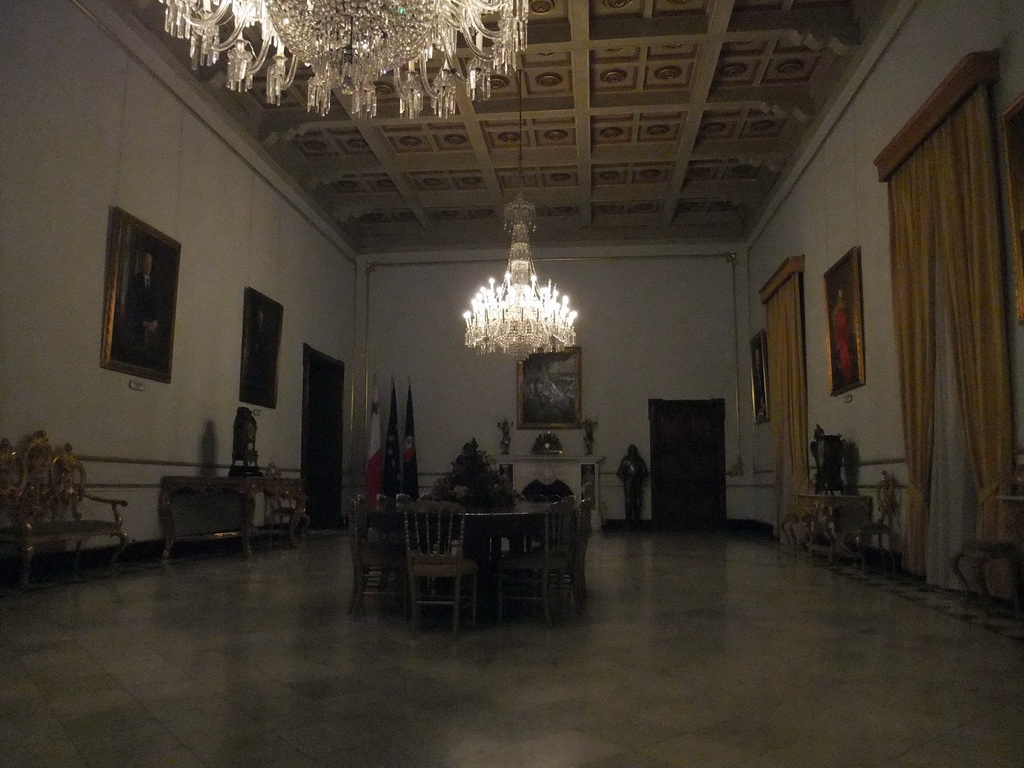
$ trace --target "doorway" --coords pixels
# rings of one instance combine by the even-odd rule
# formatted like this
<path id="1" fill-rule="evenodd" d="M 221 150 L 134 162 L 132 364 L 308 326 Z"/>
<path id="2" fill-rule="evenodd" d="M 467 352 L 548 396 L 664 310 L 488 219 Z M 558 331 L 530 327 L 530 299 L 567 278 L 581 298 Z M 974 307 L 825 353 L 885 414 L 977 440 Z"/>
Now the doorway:
<path id="1" fill-rule="evenodd" d="M 652 530 L 668 531 L 718 530 L 724 527 L 726 518 L 725 483 L 725 405 L 724 399 L 704 400 L 666 400 L 650 399 L 649 404 L 650 436 Z"/>
<path id="2" fill-rule="evenodd" d="M 343 465 L 344 381 L 344 363 L 303 344 L 303 389 L 302 472 L 308 497 L 307 510 L 312 528 L 341 528 L 344 522 L 342 511 Z"/>

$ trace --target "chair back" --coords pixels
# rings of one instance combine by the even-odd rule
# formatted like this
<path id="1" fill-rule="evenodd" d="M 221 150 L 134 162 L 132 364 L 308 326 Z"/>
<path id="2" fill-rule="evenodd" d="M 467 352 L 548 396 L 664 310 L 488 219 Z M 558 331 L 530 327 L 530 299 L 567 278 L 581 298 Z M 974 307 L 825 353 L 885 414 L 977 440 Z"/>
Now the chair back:
<path id="1" fill-rule="evenodd" d="M 892 474 L 883 470 L 881 474 L 881 479 L 877 488 L 877 495 L 879 515 L 879 522 L 892 528 L 899 509 L 898 482 Z"/>
<path id="2" fill-rule="evenodd" d="M 576 541 L 578 534 L 578 514 L 575 496 L 567 496 L 550 505 L 545 515 L 544 538 L 544 549 L 550 555 L 561 555 L 572 556 L 576 548 Z"/>
<path id="3" fill-rule="evenodd" d="M 578 527 L 576 540 L 578 549 L 585 550 L 591 534 L 591 524 L 595 501 L 593 497 L 584 497 L 579 504 L 577 522 Z"/>
<path id="4" fill-rule="evenodd" d="M 427 561 L 462 560 L 465 523 L 465 510 L 461 505 L 451 502 L 427 500 L 418 500 L 404 506 L 404 512 L 407 554 L 410 562 Z"/>
<path id="5" fill-rule="evenodd" d="M 352 506 L 349 521 L 350 545 L 352 549 L 353 553 L 357 552 L 360 545 L 366 538 L 366 527 L 368 511 L 368 499 L 359 493 L 352 498 Z"/>

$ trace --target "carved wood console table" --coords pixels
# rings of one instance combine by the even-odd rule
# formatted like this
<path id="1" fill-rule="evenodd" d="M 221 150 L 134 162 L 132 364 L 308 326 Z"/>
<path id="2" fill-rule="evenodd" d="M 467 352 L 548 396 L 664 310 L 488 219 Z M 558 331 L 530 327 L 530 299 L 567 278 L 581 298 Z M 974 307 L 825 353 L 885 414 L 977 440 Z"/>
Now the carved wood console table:
<path id="1" fill-rule="evenodd" d="M 806 524 L 808 536 L 805 545 L 811 554 L 825 554 L 832 558 L 836 556 L 854 557 L 855 553 L 849 546 L 847 539 L 872 520 L 872 498 L 868 496 L 797 494 L 794 498 L 794 511 L 798 519 Z"/>
<path id="2" fill-rule="evenodd" d="M 256 497 L 261 494 L 266 498 L 285 499 L 294 503 L 295 508 L 289 523 L 289 540 L 292 546 L 297 546 L 299 534 L 309 521 L 305 511 L 306 497 L 301 478 L 262 477 L 238 477 L 164 476 L 161 481 L 158 516 L 165 543 L 161 557 L 168 558 L 175 542 L 182 539 L 203 539 L 241 537 L 243 550 L 247 556 L 251 554 L 251 535 L 254 529 L 255 505 Z M 180 521 L 176 520 L 173 498 L 178 494 L 205 497 L 227 494 L 238 496 L 241 502 L 238 517 L 220 516 L 211 522 L 208 530 L 183 530 Z"/>

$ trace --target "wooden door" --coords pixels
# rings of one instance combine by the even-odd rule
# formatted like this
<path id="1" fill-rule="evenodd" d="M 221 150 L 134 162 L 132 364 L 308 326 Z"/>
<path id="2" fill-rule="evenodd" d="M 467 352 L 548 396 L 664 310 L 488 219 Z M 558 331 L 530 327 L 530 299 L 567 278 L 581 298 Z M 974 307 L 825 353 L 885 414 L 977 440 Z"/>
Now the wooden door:
<path id="1" fill-rule="evenodd" d="M 725 490 L 725 400 L 653 400 L 649 402 L 650 433 L 652 529 L 669 531 L 712 530 L 724 527 L 726 515 Z"/>
<path id="2" fill-rule="evenodd" d="M 304 344 L 304 382 L 302 448 L 302 473 L 308 498 L 307 511 L 310 517 L 310 526 L 316 528 L 336 528 L 342 525 L 344 383 L 344 364 Z"/>

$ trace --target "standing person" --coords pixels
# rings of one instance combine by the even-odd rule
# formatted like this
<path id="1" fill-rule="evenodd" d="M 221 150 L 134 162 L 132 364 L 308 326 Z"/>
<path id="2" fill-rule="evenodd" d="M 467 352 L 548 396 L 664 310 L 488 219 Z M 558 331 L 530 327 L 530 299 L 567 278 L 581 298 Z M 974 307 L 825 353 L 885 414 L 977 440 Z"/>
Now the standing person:
<path id="1" fill-rule="evenodd" d="M 159 314 L 159 291 L 153 276 L 153 255 L 149 251 L 142 255 L 141 270 L 133 275 L 125 297 L 126 343 L 144 365 L 152 365 L 159 361 L 162 350 L 162 330 Z"/>
<path id="2" fill-rule="evenodd" d="M 649 473 L 647 465 L 639 453 L 636 445 L 630 445 L 625 456 L 621 460 L 616 474 L 623 483 L 625 500 L 625 513 L 627 523 L 631 529 L 637 530 L 640 526 L 643 498 L 643 484 Z"/>

